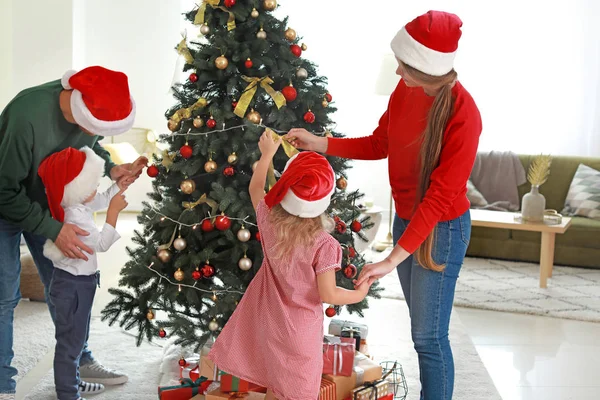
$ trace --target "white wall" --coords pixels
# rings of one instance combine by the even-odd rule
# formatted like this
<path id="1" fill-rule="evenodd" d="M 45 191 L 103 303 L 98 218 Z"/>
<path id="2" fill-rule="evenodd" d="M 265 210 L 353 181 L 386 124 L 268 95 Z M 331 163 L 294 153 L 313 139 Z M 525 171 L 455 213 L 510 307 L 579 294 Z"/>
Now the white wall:
<path id="1" fill-rule="evenodd" d="M 0 0 L 0 84 L 0 110 L 9 102 L 12 91 L 12 10 L 12 0 Z"/>

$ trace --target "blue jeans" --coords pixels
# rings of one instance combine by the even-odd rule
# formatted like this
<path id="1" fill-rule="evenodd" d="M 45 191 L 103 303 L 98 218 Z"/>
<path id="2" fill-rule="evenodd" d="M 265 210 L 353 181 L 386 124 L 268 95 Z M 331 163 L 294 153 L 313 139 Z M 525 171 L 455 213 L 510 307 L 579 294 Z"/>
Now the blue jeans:
<path id="1" fill-rule="evenodd" d="M 13 377 L 17 375 L 17 370 L 10 365 L 14 356 L 13 349 L 13 328 L 14 310 L 21 298 L 20 289 L 20 274 L 21 270 L 20 257 L 20 244 L 21 235 L 22 233 L 30 251 L 45 289 L 45 295 L 52 319 L 55 320 L 55 308 L 48 300 L 49 288 L 54 268 L 52 262 L 43 256 L 43 246 L 46 240 L 44 237 L 26 232 L 23 232 L 21 228 L 0 219 L 0 393 L 15 393 L 16 383 Z M 87 349 L 87 341 L 79 364 L 84 365 L 93 361 L 92 353 Z"/>
<path id="2" fill-rule="evenodd" d="M 411 321 L 411 331 L 414 347 L 418 355 L 421 385 L 421 400 L 452 400 L 454 377 L 454 363 L 448 335 L 456 283 L 466 252 L 470 238 L 471 228 L 470 214 L 468 210 L 465 214 L 453 220 L 437 223 L 433 255 L 434 260 L 439 264 L 445 264 L 445 271 L 437 272 L 421 267 L 412 255 L 398 266 L 397 270 L 402 288 L 409 310 Z M 402 235 L 410 222 L 396 216 L 394 221 L 393 234 L 396 243 Z"/>

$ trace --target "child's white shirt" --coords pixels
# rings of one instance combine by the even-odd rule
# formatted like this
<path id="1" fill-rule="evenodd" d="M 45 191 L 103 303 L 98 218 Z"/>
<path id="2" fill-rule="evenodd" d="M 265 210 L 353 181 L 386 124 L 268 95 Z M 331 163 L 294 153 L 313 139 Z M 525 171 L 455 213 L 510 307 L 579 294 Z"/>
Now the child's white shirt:
<path id="1" fill-rule="evenodd" d="M 80 240 L 94 251 L 94 254 L 89 254 L 84 252 L 89 260 L 77 259 L 72 259 L 64 256 L 52 241 L 47 241 L 44 247 L 44 255 L 51 260 L 56 268 L 59 268 L 73 275 L 94 275 L 98 269 L 97 252 L 106 252 L 121 237 L 114 227 L 109 224 L 105 223 L 101 231 L 99 231 L 94 221 L 93 213 L 100 210 L 107 208 L 113 196 L 119 192 L 118 186 L 114 184 L 105 192 L 96 194 L 93 200 L 85 204 L 80 204 L 65 208 L 65 216 L 64 223 L 73 224 L 88 232 L 89 236 L 79 236 Z"/>

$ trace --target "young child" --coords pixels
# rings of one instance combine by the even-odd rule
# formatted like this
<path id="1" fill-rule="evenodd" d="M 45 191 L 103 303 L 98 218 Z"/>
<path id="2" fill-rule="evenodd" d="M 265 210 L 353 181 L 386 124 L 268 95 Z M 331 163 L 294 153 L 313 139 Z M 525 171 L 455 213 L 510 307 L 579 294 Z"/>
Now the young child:
<path id="1" fill-rule="evenodd" d="M 365 283 L 354 290 L 347 290 L 336 286 L 335 272 L 341 268 L 342 251 L 340 245 L 325 229 L 328 221 L 325 214 L 335 187 L 334 173 L 326 158 L 313 152 L 301 152 L 289 160 L 281 177 L 265 197 L 264 190 L 268 166 L 282 140 L 274 141 L 266 130 L 258 143 L 262 155 L 255 169 L 249 188 L 251 199 L 256 210 L 264 257 L 263 265 L 249 286 L 236 310 L 218 337 L 209 356 L 221 370 L 269 389 L 266 399 L 293 400 L 314 400 L 318 398 L 323 365 L 323 302 L 338 305 L 358 303 L 367 295 L 369 284 Z"/>
<path id="2" fill-rule="evenodd" d="M 67 148 L 46 158 L 39 167 L 38 172 L 46 189 L 49 208 L 54 219 L 61 222 L 73 224 L 86 231 L 90 234 L 81 238 L 83 243 L 93 250 L 94 254 L 86 254 L 89 260 L 67 258 L 52 241 L 48 240 L 44 247 L 44 255 L 54 263 L 55 268 L 49 291 L 49 298 L 56 308 L 55 324 L 56 328 L 56 343 L 54 363 L 55 386 L 59 400 L 81 400 L 80 391 L 96 394 L 104 391 L 104 386 L 97 383 L 88 383 L 83 388 L 79 378 L 79 361 L 89 328 L 91 310 L 99 277 L 96 252 L 106 252 L 120 237 L 115 229 L 118 215 L 127 205 L 123 192 L 126 184 L 122 181 L 113 185 L 105 193 L 97 193 L 97 188 L 104 173 L 104 160 L 87 147 L 80 149 Z M 106 222 L 102 230 L 98 230 L 94 222 L 93 213 L 108 207 Z"/>

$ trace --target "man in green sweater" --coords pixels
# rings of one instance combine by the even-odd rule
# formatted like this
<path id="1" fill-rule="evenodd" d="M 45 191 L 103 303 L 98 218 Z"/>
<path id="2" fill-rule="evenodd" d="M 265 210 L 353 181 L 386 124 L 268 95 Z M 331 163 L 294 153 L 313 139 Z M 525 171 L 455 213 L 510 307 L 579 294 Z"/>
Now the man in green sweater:
<path id="1" fill-rule="evenodd" d="M 9 103 L 0 115 L 0 399 L 13 399 L 16 386 L 14 378 L 18 371 L 10 365 L 13 357 L 13 326 L 14 310 L 20 300 L 20 239 L 23 234 L 46 290 L 46 300 L 54 320 L 54 309 L 47 296 L 54 268 L 52 262 L 43 256 L 43 244 L 50 238 L 67 257 L 85 259 L 93 252 L 77 237 L 89 234 L 74 225 L 60 223 L 51 217 L 43 184 L 37 173 L 40 163 L 49 155 L 69 147 L 80 148 L 87 145 L 106 161 L 105 175 L 114 180 L 124 180 L 128 186 L 139 176 L 139 171 L 133 171 L 131 164 L 116 165 L 111 161 L 109 153 L 97 142 L 104 137 L 124 133 L 132 127 L 135 116 L 135 104 L 130 95 L 127 75 L 100 67 L 90 67 L 78 72 L 70 71 L 61 79 L 24 90 Z M 127 381 L 127 376 L 106 368 L 93 358 L 86 345 L 80 360 L 80 379 L 98 384 L 82 383 L 81 393 L 97 393 L 103 389 L 102 384 L 119 384 Z"/>

